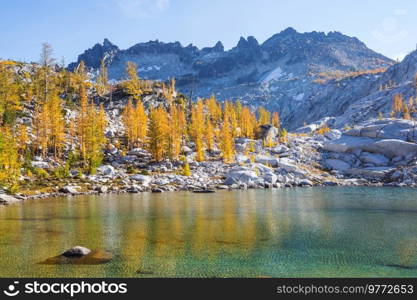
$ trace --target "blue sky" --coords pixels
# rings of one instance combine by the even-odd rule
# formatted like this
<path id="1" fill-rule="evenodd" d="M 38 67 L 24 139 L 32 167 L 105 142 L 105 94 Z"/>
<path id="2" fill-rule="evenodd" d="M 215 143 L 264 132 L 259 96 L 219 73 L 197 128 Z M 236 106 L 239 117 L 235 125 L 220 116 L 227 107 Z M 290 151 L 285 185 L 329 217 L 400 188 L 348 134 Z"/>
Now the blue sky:
<path id="1" fill-rule="evenodd" d="M 44 41 L 51 43 L 55 50 L 55 56 L 59 58 L 64 56 L 67 63 L 75 60 L 78 55 L 106 37 L 123 49 L 127 48 L 138 42 L 158 39 L 162 41 L 179 41 L 184 45 L 192 43 L 200 47 L 212 46 L 220 39 L 227 49 L 235 46 L 240 36 L 254 35 L 260 42 L 290 26 L 301 32 L 312 31 L 339 31 L 345 34 L 357 37 L 366 43 L 368 47 L 392 58 L 402 57 L 417 47 L 417 1 L 413 0 L 391 1 L 387 0 L 359 0 L 345 1 L 317 0 L 311 1 L 301 0 L 85 0 L 0 0 L 0 58 L 6 58 L 29 61 L 38 60 L 41 45 Z"/>

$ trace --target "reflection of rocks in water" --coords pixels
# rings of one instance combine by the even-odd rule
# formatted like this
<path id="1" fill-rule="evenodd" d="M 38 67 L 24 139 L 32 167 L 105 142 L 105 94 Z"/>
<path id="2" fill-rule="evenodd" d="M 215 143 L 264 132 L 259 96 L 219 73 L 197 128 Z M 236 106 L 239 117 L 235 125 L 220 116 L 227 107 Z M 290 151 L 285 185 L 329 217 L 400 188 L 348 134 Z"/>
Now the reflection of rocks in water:
<path id="1" fill-rule="evenodd" d="M 52 218 L 46 217 L 23 217 L 19 218 L 6 218 L 6 220 L 13 221 L 48 221 L 52 220 Z"/>
<path id="2" fill-rule="evenodd" d="M 91 217 L 89 216 L 57 216 L 52 219 L 59 220 L 78 220 L 87 219 Z"/>
<path id="3" fill-rule="evenodd" d="M 158 244 L 166 244 L 167 242 L 163 240 L 150 239 L 148 240 L 149 244 L 155 245 Z"/>
<path id="4" fill-rule="evenodd" d="M 193 193 L 215 193 L 215 190 L 205 189 L 201 189 L 203 190 L 193 190 Z"/>
<path id="5" fill-rule="evenodd" d="M 85 265 L 94 265 L 103 264 L 111 261 L 113 257 L 111 253 L 100 249 L 92 251 L 86 248 L 82 247 L 84 252 L 77 252 L 78 250 L 73 251 L 75 247 L 71 249 L 58 256 L 46 259 L 45 261 L 41 262 L 41 264 L 54 265 L 64 264 Z M 88 251 L 84 251 L 86 249 Z"/>
<path id="6" fill-rule="evenodd" d="M 138 269 L 136 273 L 142 275 L 153 275 L 154 273 L 154 271 L 150 270 L 142 269 Z"/>
<path id="7" fill-rule="evenodd" d="M 45 217 L 16 217 L 6 218 L 6 220 L 15 221 L 43 221 L 62 220 L 76 220 L 87 219 L 90 217 L 88 216 L 47 216 Z"/>
<path id="8" fill-rule="evenodd" d="M 47 229 L 46 230 L 40 229 L 35 231 L 40 234 L 45 234 L 49 236 L 59 236 L 65 233 L 64 231 L 51 230 Z"/>
<path id="9" fill-rule="evenodd" d="M 240 242 L 234 241 L 219 240 L 215 240 L 215 242 L 219 244 L 232 245 L 236 245 L 240 244 Z"/>
<path id="10" fill-rule="evenodd" d="M 417 265 L 408 265 L 392 264 L 384 264 L 384 266 L 395 268 L 397 268 L 407 270 L 417 270 Z"/>

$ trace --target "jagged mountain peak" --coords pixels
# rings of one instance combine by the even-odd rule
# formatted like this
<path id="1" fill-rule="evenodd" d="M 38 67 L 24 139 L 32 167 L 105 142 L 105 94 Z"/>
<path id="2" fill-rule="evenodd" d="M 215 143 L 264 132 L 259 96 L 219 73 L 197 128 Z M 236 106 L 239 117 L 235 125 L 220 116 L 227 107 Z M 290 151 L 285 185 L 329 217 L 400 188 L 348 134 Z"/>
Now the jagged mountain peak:
<path id="1" fill-rule="evenodd" d="M 220 52 L 224 52 L 224 46 L 222 42 L 220 41 L 218 41 L 214 47 L 215 50 L 216 48 L 216 51 Z"/>
<path id="2" fill-rule="evenodd" d="M 231 50 L 243 50 L 254 49 L 259 48 L 259 44 L 255 37 L 251 36 L 249 36 L 246 40 L 244 37 L 240 37 L 240 38 L 236 47 L 235 47 Z"/>
<path id="3" fill-rule="evenodd" d="M 380 85 L 373 81 L 368 85 L 366 77 L 396 77 L 382 73 L 362 76 L 361 83 L 361 91 L 343 88 L 349 81 L 320 83 L 315 80 L 324 74 L 335 74 L 342 77 L 346 74 L 366 74 L 367 70 L 388 68 L 395 62 L 390 59 L 373 51 L 355 37 L 350 37 L 337 31 L 325 33 L 317 31 L 302 33 L 290 27 L 270 37 L 260 45 L 254 36 L 241 37 L 235 47 L 226 51 L 220 41 L 213 46 L 200 49 L 192 44 L 184 47 L 180 42 L 165 43 L 158 40 L 137 44 L 125 50 L 120 50 L 107 40 L 80 55 L 79 60 L 84 60 L 89 68 L 97 68 L 104 54 L 112 59 L 106 59 L 110 78 L 118 80 L 125 78 L 125 66 L 127 61 L 134 61 L 137 65 L 140 78 L 162 80 L 176 77 L 178 89 L 183 93 L 203 97 L 215 94 L 220 99 L 240 99 L 250 105 L 262 105 L 280 112 L 283 123 L 291 128 L 305 121 L 311 122 L 328 115 L 334 115 L 346 108 L 344 103 L 350 103 L 365 96 L 370 90 L 377 91 Z M 395 66 L 388 69 L 393 73 L 402 66 Z M 300 113 L 308 113 L 308 116 L 300 117 Z M 332 100 L 340 100 L 340 105 Z M 318 103 L 312 108 L 312 103 Z"/>
<path id="4" fill-rule="evenodd" d="M 93 47 L 88 49 L 82 54 L 78 56 L 77 62 L 72 63 L 68 65 L 68 69 L 74 70 L 78 64 L 83 60 L 87 67 L 91 69 L 95 69 L 99 67 L 103 58 L 108 63 L 117 52 L 120 51 L 119 47 L 114 44 L 108 39 L 104 37 L 103 43 L 96 43 Z"/>
<path id="5" fill-rule="evenodd" d="M 351 37 L 343 34 L 337 31 L 331 31 L 327 33 L 319 31 L 316 31 L 301 33 L 297 31 L 292 27 L 288 27 L 288 28 L 274 35 L 265 41 L 261 46 L 268 47 L 272 47 L 276 46 L 281 43 L 291 43 L 295 41 L 324 42 L 330 43 L 334 42 L 339 43 L 349 43 L 359 45 L 366 48 L 365 44 L 355 37 Z"/>
<path id="6" fill-rule="evenodd" d="M 206 47 L 201 49 L 202 52 L 207 53 L 219 53 L 224 52 L 224 47 L 221 41 L 219 41 L 214 45 L 216 46 L 210 47 Z"/>
<path id="7" fill-rule="evenodd" d="M 274 35 L 260 45 L 254 36 L 241 37 L 236 46 L 229 51 L 225 51 L 223 45 L 219 40 L 214 47 L 199 48 L 191 44 L 185 47 L 179 41 L 167 43 L 156 40 L 137 44 L 125 50 L 121 50 L 107 39 L 101 44 L 97 44 L 79 56 L 78 62 L 83 60 L 89 68 L 97 68 L 100 62 L 105 56 L 116 57 L 116 62 L 125 62 L 128 56 L 140 66 L 148 63 L 147 59 L 140 58 L 140 56 L 175 55 L 180 62 L 189 64 L 186 73 L 191 74 L 202 69 L 200 65 L 196 71 L 192 66 L 210 63 L 218 65 L 223 64 L 229 65 L 229 61 L 238 66 L 242 66 L 258 62 L 263 64 L 281 60 L 285 57 L 287 65 L 299 63 L 318 65 L 317 70 L 322 70 L 330 67 L 337 69 L 356 70 L 377 67 L 381 64 L 387 66 L 393 62 L 389 59 L 368 49 L 365 44 L 354 37 L 350 37 L 336 31 L 325 33 L 316 31 L 304 33 L 299 33 L 291 26 Z M 165 79 L 165 76 L 155 76 L 158 72 L 151 72 L 150 77 L 154 79 Z M 231 65 L 221 70 L 223 74 L 229 69 L 233 69 Z M 112 72 L 116 79 L 121 78 L 116 73 Z M 177 72 L 170 76 L 179 76 Z M 208 73 L 218 74 L 217 71 Z M 106 61 L 111 65 L 111 60 Z M 226 60 L 226 56 L 231 58 Z M 303 72 L 308 68 L 303 68 Z"/>
<path id="8" fill-rule="evenodd" d="M 287 28 L 283 30 L 279 33 L 277 34 L 286 35 L 291 35 L 298 34 L 298 32 L 292 27 L 287 27 Z"/>
<path id="9" fill-rule="evenodd" d="M 104 48 L 112 48 L 117 47 L 117 49 L 119 48 L 108 39 L 106 38 L 105 37 L 102 44 Z"/>

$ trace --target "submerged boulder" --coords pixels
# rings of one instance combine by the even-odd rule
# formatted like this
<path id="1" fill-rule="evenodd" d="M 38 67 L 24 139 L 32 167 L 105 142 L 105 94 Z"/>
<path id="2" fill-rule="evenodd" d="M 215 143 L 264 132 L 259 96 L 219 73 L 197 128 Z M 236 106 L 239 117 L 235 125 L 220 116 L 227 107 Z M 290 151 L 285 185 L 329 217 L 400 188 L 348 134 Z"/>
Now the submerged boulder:
<path id="1" fill-rule="evenodd" d="M 39 264 L 52 265 L 61 265 L 65 264 L 80 265 L 94 265 L 103 264 L 111 261 L 113 257 L 111 253 L 101 249 L 95 250 L 91 250 L 87 248 L 80 246 L 76 246 L 70 249 L 69 249 L 60 255 L 53 257 L 49 258 Z"/>

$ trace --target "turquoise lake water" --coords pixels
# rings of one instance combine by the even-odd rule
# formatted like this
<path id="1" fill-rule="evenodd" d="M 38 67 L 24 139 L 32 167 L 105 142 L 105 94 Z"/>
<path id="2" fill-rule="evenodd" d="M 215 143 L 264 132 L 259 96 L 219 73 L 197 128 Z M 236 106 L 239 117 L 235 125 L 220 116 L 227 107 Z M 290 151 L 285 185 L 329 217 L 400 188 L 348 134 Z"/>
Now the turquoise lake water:
<path id="1" fill-rule="evenodd" d="M 319 188 L 275 189 L 238 191 L 220 191 L 213 194 L 196 194 L 185 192 L 154 194 L 149 193 L 118 195 L 65 197 L 26 201 L 22 204 L 0 207 L 0 277 L 363 277 L 417 277 L 417 190 L 406 188 L 358 187 L 327 187 Z M 111 252 L 114 258 L 108 263 L 96 265 L 46 265 L 41 263 L 75 245 Z"/>

